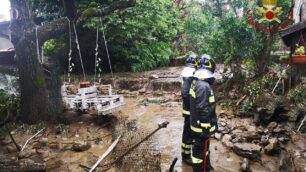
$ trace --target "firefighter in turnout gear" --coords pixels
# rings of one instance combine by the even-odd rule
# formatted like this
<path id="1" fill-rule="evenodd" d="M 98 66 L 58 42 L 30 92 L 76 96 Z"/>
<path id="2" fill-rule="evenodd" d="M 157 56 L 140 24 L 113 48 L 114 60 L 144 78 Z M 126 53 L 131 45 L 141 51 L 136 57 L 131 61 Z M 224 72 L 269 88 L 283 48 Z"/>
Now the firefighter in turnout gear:
<path id="1" fill-rule="evenodd" d="M 190 121 L 190 126 L 192 134 L 194 141 L 192 152 L 192 156 L 193 172 L 212 172 L 213 169 L 210 163 L 209 146 L 209 139 L 212 134 L 217 130 L 217 119 L 215 110 L 216 110 L 215 100 L 214 93 L 211 87 L 214 81 L 215 64 L 212 58 L 209 55 L 205 54 L 200 56 L 197 60 L 199 66 L 195 72 L 194 76 L 194 80 L 192 82 L 190 90 L 190 114 L 191 112 Z"/>
<path id="2" fill-rule="evenodd" d="M 190 99 L 189 92 L 196 66 L 196 61 L 197 55 L 195 54 L 190 54 L 186 61 L 186 66 L 183 70 L 181 74 L 182 80 L 182 84 L 181 93 L 183 101 L 182 113 L 184 118 L 184 125 L 182 139 L 182 146 L 181 144 L 182 150 L 182 160 L 186 163 L 191 165 L 191 150 L 192 142 L 190 126 Z"/>

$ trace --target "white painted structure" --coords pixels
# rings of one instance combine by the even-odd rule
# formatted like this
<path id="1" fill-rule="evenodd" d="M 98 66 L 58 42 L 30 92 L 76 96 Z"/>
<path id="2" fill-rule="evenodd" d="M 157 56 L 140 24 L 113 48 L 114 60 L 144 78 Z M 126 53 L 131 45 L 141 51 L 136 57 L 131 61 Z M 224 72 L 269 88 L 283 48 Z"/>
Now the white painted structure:
<path id="1" fill-rule="evenodd" d="M 62 88 L 62 94 L 63 100 L 67 107 L 71 110 L 89 111 L 92 110 L 96 111 L 99 115 L 105 115 L 110 114 L 123 108 L 125 105 L 123 96 L 119 95 L 112 95 L 112 86 L 110 85 L 96 85 L 78 89 L 78 93 L 75 95 L 71 94 L 69 95 L 67 91 L 70 87 L 74 87 L 74 85 L 63 85 Z M 106 90 L 107 94 L 106 95 L 102 95 L 100 94 L 102 90 Z"/>

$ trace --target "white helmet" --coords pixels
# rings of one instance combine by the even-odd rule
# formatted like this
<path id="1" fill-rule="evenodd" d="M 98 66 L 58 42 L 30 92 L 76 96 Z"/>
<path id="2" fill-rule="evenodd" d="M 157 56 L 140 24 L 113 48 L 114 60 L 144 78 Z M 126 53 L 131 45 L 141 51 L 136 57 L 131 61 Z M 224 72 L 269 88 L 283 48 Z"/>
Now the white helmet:
<path id="1" fill-rule="evenodd" d="M 181 77 L 192 77 L 194 75 L 195 69 L 196 68 L 192 67 L 186 66 L 188 67 L 184 67 L 183 71 L 181 73 Z"/>
<path id="2" fill-rule="evenodd" d="M 194 77 L 200 80 L 206 80 L 204 79 L 214 78 L 214 75 L 210 70 L 206 69 L 199 69 L 195 71 Z"/>

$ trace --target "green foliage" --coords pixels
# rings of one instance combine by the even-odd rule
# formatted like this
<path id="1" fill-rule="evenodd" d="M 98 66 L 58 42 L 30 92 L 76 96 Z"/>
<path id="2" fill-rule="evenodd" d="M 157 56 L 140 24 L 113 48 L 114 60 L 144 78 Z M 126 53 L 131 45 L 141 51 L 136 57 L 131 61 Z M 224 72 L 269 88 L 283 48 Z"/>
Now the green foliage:
<path id="1" fill-rule="evenodd" d="M 162 0 L 158 1 L 152 0 L 140 0 L 135 7 L 124 10 L 119 10 L 103 19 L 103 23 L 106 29 L 106 37 L 109 44 L 110 53 L 112 57 L 112 61 L 116 63 L 114 67 L 117 71 L 122 71 L 131 70 L 135 72 L 154 69 L 154 68 L 167 65 L 169 60 L 169 56 L 173 54 L 172 46 L 171 42 L 181 28 L 179 23 L 179 13 L 171 0 Z M 93 29 L 97 27 L 98 21 L 97 17 L 86 22 L 85 26 Z"/>
<path id="2" fill-rule="evenodd" d="M 251 100 L 255 100 L 260 94 L 261 96 L 263 92 L 268 90 L 272 90 L 274 86 L 275 82 L 276 83 L 275 79 L 273 75 L 267 74 L 268 75 L 264 75 L 261 79 L 255 81 L 250 84 L 247 83 L 248 87 L 246 87 L 248 93 L 251 98 Z"/>
<path id="3" fill-rule="evenodd" d="M 20 108 L 20 99 L 19 95 L 16 95 L 8 93 L 8 91 L 1 89 L 0 90 L 0 114 L 3 115 L 1 116 L 6 115 L 8 110 L 12 112 L 14 114 L 19 114 Z"/>
<path id="4" fill-rule="evenodd" d="M 268 44 L 266 40 L 269 33 L 263 33 L 253 28 L 247 21 L 246 11 L 251 8 L 254 12 L 258 6 L 257 1 L 245 0 L 247 1 L 228 1 L 222 0 L 216 1 L 212 0 L 208 0 L 201 3 L 193 0 L 188 8 L 189 14 L 185 21 L 185 26 L 188 38 L 187 38 L 189 50 L 190 49 L 197 51 L 200 53 L 207 53 L 226 63 L 239 63 L 246 59 L 250 59 L 254 62 L 261 57 L 264 49 L 270 46 L 276 50 L 280 47 L 276 44 Z M 287 14 L 287 10 L 291 3 L 289 0 L 286 0 L 279 3 L 279 5 L 285 8 L 284 14 Z M 229 9 L 224 9 L 224 4 L 229 4 Z M 280 41 L 272 35 L 274 42 Z M 253 67 L 257 65 L 256 63 L 252 63 Z M 257 19 L 260 16 L 253 16 Z M 281 16 L 282 19 L 287 16 Z M 269 58 L 265 61 L 269 62 Z"/>
<path id="5" fill-rule="evenodd" d="M 61 39 L 51 39 L 47 41 L 43 44 L 44 55 L 52 57 L 57 56 L 63 53 L 62 52 L 62 51 L 67 49 L 67 44 Z"/>
<path id="6" fill-rule="evenodd" d="M 64 9 L 61 1 L 51 0 L 53 1 L 47 0 L 31 0 L 29 1 L 32 9 L 32 12 L 34 16 L 36 19 L 41 18 L 40 21 L 51 21 L 57 18 L 58 18 L 64 14 Z"/>
<path id="7" fill-rule="evenodd" d="M 88 8 L 82 12 L 82 15 L 87 17 L 94 16 L 96 13 L 97 9 L 93 7 L 92 8 Z"/>
<path id="8" fill-rule="evenodd" d="M 279 60 L 282 61 L 288 61 L 290 57 L 289 55 L 283 55 L 281 56 L 280 56 Z"/>
<path id="9" fill-rule="evenodd" d="M 287 95 L 287 98 L 294 103 L 306 103 L 306 85 L 300 84 L 302 85 L 299 85 L 293 89 L 290 90 Z"/>

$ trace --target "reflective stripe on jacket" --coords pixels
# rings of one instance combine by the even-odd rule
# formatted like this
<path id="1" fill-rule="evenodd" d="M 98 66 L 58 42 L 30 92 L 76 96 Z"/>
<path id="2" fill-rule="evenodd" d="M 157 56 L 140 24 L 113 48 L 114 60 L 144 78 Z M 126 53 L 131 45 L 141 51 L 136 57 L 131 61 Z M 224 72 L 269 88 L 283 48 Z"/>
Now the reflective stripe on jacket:
<path id="1" fill-rule="evenodd" d="M 182 104 L 183 108 L 182 106 L 183 109 L 182 112 L 184 116 L 189 116 L 190 114 L 190 99 L 189 92 L 190 88 L 193 78 L 191 77 L 183 77 L 182 80 L 182 84 L 181 93 L 183 101 L 183 106 Z"/>
<path id="2" fill-rule="evenodd" d="M 216 114 L 215 109 L 216 111 L 215 99 L 213 91 L 211 87 L 208 82 L 201 80 L 193 80 L 192 84 L 191 85 L 189 93 L 190 95 L 190 103 L 191 125 L 191 130 L 194 132 L 198 133 L 202 133 L 203 129 L 207 129 L 211 132 L 214 132 L 216 128 L 217 123 Z"/>

